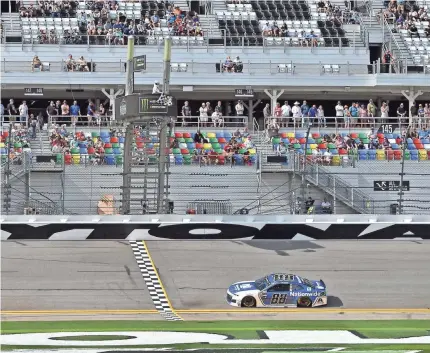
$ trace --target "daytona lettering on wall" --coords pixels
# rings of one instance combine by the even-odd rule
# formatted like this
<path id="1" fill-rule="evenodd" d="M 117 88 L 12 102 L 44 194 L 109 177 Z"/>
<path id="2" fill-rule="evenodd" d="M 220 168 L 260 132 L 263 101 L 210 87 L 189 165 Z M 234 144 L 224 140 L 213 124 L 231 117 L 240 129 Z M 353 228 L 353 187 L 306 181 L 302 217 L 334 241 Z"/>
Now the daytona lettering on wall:
<path id="1" fill-rule="evenodd" d="M 157 238 L 176 240 L 180 239 L 189 240 L 209 239 L 218 240 L 249 239 L 276 239 L 280 240 L 299 239 L 304 236 L 317 240 L 340 239 L 380 239 L 413 238 L 430 239 L 429 225 L 425 224 L 392 223 L 380 224 L 331 224 L 328 228 L 326 224 L 279 224 L 259 223 L 251 225 L 228 223 L 190 223 L 180 224 L 136 223 L 130 224 L 118 223 L 98 224 L 88 223 L 78 224 L 56 223 L 39 225 L 27 224 L 16 224 L 2 223 L 2 240 L 16 240 L 20 239 L 37 240 L 82 240 L 87 239 L 92 240 L 96 239 L 129 240 L 145 240 Z"/>

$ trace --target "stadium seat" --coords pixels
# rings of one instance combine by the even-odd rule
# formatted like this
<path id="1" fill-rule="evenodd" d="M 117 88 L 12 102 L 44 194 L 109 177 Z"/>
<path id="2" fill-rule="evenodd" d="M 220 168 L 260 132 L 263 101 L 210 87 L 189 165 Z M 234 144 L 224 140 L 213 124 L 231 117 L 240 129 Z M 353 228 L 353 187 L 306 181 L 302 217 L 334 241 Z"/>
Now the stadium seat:
<path id="1" fill-rule="evenodd" d="M 376 150 L 376 159 L 379 160 L 385 160 L 386 158 L 386 151 L 384 150 Z"/>
<path id="2" fill-rule="evenodd" d="M 411 150 L 410 153 L 411 160 L 418 160 L 418 150 Z"/>

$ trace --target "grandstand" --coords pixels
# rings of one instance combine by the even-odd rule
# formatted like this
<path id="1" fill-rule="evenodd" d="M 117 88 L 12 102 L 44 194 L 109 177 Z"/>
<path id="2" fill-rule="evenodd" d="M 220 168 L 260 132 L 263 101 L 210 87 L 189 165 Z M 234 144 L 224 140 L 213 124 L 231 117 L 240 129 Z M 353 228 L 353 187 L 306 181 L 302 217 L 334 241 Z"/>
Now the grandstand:
<path id="1" fill-rule="evenodd" d="M 312 0 L 259 0 L 234 2 L 215 0 L 198 5 L 191 1 L 175 1 L 174 5 L 157 1 L 119 1 L 98 9 L 93 2 L 82 1 L 50 10 L 38 6 L 38 1 L 21 1 L 21 8 L 2 4 L 2 132 L 0 149 L 2 161 L 2 204 L 8 214 L 118 214 L 123 213 L 124 178 L 131 180 L 130 214 L 157 213 L 160 203 L 166 203 L 166 213 L 185 214 L 262 214 L 323 212 L 322 203 L 330 204 L 329 213 L 387 213 L 394 212 L 428 214 L 428 183 L 424 176 L 430 172 L 430 93 L 430 78 L 428 20 L 419 8 L 430 9 L 430 1 L 406 1 L 405 21 L 414 20 L 419 36 L 411 33 L 409 24 L 398 24 L 399 13 L 388 9 L 384 1 L 356 1 L 348 8 L 343 1 L 331 1 L 331 8 Z M 136 126 L 127 149 L 125 125 L 116 118 L 115 98 L 123 96 L 127 42 L 130 35 L 135 36 L 135 55 L 146 55 L 146 70 L 135 74 L 135 91 L 144 94 L 151 93 L 154 82 L 163 80 L 163 47 L 167 37 L 173 40 L 170 92 L 178 101 L 177 117 L 173 117 L 166 147 L 160 140 L 161 127 L 155 123 Z M 394 189 L 379 193 L 373 189 L 375 181 L 400 181 L 400 175 L 411 184 L 408 191 Z M 167 153 L 163 201 L 159 194 L 160 150 Z M 8 105 L 9 98 L 31 101 L 30 112 L 24 113 Z M 29 114 L 39 115 L 36 137 L 32 136 Z M 75 100 L 81 117 L 73 121 L 71 107 Z M 127 152 L 132 155 L 131 170 L 123 165 Z M 316 202 L 311 207 L 304 205 L 309 196 Z M 234 89 L 252 92 L 241 96 Z M 242 110 L 236 106 L 238 99 L 244 102 Z M 184 116 L 184 101 L 190 102 Z M 41 96 L 29 89 L 40 88 Z M 337 100 L 342 101 L 341 112 L 337 107 Z"/>

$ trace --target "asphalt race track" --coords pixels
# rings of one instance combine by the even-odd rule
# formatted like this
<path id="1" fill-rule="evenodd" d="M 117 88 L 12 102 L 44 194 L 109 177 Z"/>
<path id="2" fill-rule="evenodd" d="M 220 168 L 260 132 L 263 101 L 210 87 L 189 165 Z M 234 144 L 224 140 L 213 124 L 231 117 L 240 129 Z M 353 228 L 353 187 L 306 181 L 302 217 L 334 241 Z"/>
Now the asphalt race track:
<path id="1" fill-rule="evenodd" d="M 226 288 L 233 282 L 255 279 L 272 272 L 281 272 L 294 273 L 310 279 L 323 279 L 327 285 L 330 307 L 361 308 L 430 308 L 429 296 L 430 290 L 430 242 L 376 241 L 327 241 L 323 242 L 295 241 L 254 241 L 245 242 L 234 241 L 224 242 L 217 241 L 209 242 L 171 242 L 155 241 L 147 242 L 151 254 L 173 306 L 178 309 L 195 308 L 226 308 L 225 298 Z"/>
<path id="2" fill-rule="evenodd" d="M 153 304 L 130 247 L 127 241 L 113 241 L 105 242 L 85 241 L 63 242 L 33 241 L 26 242 L 8 241 L 3 241 L 1 252 L 1 310 L 57 310 L 64 309 L 69 310 L 92 309 L 101 310 L 147 308 L 153 308 Z"/>
<path id="3" fill-rule="evenodd" d="M 233 282 L 257 278 L 271 272 L 287 272 L 296 273 L 311 279 L 324 279 L 328 288 L 330 309 L 382 309 L 387 308 L 416 309 L 429 308 L 430 278 L 428 271 L 430 267 L 430 241 L 209 241 L 148 241 L 146 243 L 171 303 L 176 310 L 235 310 L 225 303 L 226 288 Z M 45 311 L 68 310 L 72 313 L 54 319 L 73 319 L 73 311 L 153 310 L 154 307 L 130 246 L 127 241 L 3 241 L 1 267 L 1 311 Z M 123 315 L 130 319 L 161 319 L 156 313 L 146 315 Z M 220 315 L 216 317 L 200 316 L 196 319 L 226 319 Z M 7 317 L 8 320 L 29 318 L 24 315 Z M 262 319 L 261 315 L 248 314 L 247 319 L 257 318 Z M 121 315 L 107 316 L 107 318 L 122 319 Z M 41 314 L 38 319 L 52 319 Z"/>

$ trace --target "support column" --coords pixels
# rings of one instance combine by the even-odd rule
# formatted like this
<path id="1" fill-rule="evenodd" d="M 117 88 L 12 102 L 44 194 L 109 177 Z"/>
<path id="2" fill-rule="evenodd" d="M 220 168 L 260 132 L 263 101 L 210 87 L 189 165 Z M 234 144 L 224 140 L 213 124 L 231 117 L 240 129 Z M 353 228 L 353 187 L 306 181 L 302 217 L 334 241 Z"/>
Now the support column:
<path id="1" fill-rule="evenodd" d="M 124 90 L 123 89 L 119 89 L 119 90 L 115 92 L 115 90 L 111 88 L 109 91 L 109 94 L 104 87 L 101 91 L 109 100 L 110 108 L 112 112 L 112 115 L 111 120 L 115 120 L 115 100 L 117 97 L 118 96 L 124 94 Z"/>
<path id="2" fill-rule="evenodd" d="M 276 90 L 268 91 L 270 90 L 264 90 L 264 91 L 271 101 L 271 107 L 272 115 L 274 115 L 274 110 L 276 106 L 278 98 L 284 93 L 284 90 L 280 90 L 278 94 L 278 90 L 274 89 Z"/>
<path id="3" fill-rule="evenodd" d="M 414 87 L 410 87 L 410 89 L 408 90 L 402 90 L 401 92 L 404 97 L 408 100 L 409 104 L 409 125 L 413 124 L 412 123 L 412 120 L 411 107 L 413 103 L 415 103 L 417 97 L 423 95 L 423 91 L 421 90 L 415 91 Z"/>
<path id="4" fill-rule="evenodd" d="M 124 145 L 123 173 L 122 199 L 122 214 L 126 215 L 130 214 L 131 182 L 132 155 L 133 138 L 134 126 L 131 124 L 127 124 Z"/>

